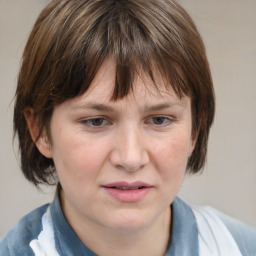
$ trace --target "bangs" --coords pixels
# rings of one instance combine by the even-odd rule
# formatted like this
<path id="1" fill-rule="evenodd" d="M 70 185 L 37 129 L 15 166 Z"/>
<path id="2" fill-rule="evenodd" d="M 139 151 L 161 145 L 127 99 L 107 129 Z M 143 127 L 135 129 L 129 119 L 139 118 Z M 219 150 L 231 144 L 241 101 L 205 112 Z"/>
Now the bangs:
<path id="1" fill-rule="evenodd" d="M 64 50 L 59 56 L 63 56 L 59 64 L 53 72 L 55 80 L 50 83 L 55 84 L 50 96 L 53 105 L 59 104 L 66 100 L 79 96 L 86 92 L 90 86 L 97 72 L 106 58 L 112 58 L 116 66 L 115 83 L 111 99 L 116 100 L 125 97 L 133 90 L 133 84 L 135 77 L 142 73 L 151 79 L 158 90 L 155 74 L 159 74 L 167 87 L 171 86 L 176 95 L 180 98 L 185 95 L 191 96 L 190 88 L 187 84 L 182 69 L 181 63 L 175 55 L 177 55 L 177 42 L 173 40 L 174 36 L 170 32 L 168 38 L 161 21 L 153 23 L 151 17 L 154 13 L 140 7 L 140 12 L 136 6 L 140 2 L 122 2 L 122 5 L 117 1 L 106 1 L 105 5 L 96 6 L 90 5 L 91 11 L 85 10 L 82 6 L 75 11 L 82 13 L 76 15 L 77 19 L 69 21 L 69 19 L 64 20 L 66 25 L 59 33 L 62 39 L 59 43 L 58 49 Z M 69 34 L 63 37 L 64 31 L 69 31 Z M 83 15 L 84 11 L 88 16 Z M 92 13 L 89 17 L 87 13 Z M 69 40 L 64 40 L 67 38 L 72 38 Z"/>

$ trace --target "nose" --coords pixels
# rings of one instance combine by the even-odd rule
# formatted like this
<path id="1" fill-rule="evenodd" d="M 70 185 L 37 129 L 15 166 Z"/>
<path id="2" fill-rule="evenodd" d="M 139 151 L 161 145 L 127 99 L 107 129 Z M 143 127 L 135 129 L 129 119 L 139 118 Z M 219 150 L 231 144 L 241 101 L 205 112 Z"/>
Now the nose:
<path id="1" fill-rule="evenodd" d="M 128 129 L 124 129 L 120 131 L 116 134 L 115 140 L 113 142 L 113 149 L 110 156 L 110 161 L 116 168 L 127 171 L 135 171 L 140 169 L 144 166 L 149 162 L 149 157 L 146 145 L 146 141 L 144 137 L 141 133 L 138 128 L 133 127 Z"/>

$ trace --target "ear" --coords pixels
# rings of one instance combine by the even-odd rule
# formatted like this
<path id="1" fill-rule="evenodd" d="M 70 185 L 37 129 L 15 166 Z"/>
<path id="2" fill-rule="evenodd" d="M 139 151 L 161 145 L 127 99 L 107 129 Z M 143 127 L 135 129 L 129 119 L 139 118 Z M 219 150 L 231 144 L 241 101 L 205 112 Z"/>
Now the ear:
<path id="1" fill-rule="evenodd" d="M 191 156 L 195 148 L 197 141 L 199 135 L 202 122 L 202 121 L 201 117 L 198 121 L 198 123 L 197 127 L 195 131 L 194 132 L 192 128 L 191 135 L 189 149 L 188 154 L 189 152 L 189 157 Z"/>
<path id="2" fill-rule="evenodd" d="M 197 137 L 195 138 L 191 137 L 189 147 L 188 153 L 189 157 L 191 156 L 195 147 L 197 139 Z"/>
<path id="3" fill-rule="evenodd" d="M 198 131 L 196 131 L 193 135 L 193 132 L 192 132 L 189 144 L 188 154 L 189 158 L 192 154 L 194 150 L 196 145 L 199 132 L 199 128 Z"/>
<path id="4" fill-rule="evenodd" d="M 35 144 L 37 148 L 40 152 L 41 154 L 48 158 L 52 158 L 52 152 L 51 145 L 47 137 L 45 130 L 40 134 L 39 133 L 39 129 L 38 125 L 37 120 L 34 114 L 34 110 L 31 108 L 26 108 L 24 111 L 24 116 L 26 120 L 30 133 L 31 137 Z"/>

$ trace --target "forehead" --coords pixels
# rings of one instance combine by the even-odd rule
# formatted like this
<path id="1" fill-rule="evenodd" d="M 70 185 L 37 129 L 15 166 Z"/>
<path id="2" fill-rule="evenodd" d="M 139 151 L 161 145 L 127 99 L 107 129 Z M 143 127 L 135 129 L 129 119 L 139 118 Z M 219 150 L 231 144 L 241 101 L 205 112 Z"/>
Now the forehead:
<path id="1" fill-rule="evenodd" d="M 165 103 L 169 104 L 185 106 L 189 100 L 188 96 L 184 96 L 181 98 L 177 96 L 171 86 L 164 82 L 159 72 L 155 71 L 154 76 L 155 81 L 143 72 L 138 73 L 135 77 L 133 83 L 133 88 L 131 92 L 126 96 L 122 99 L 113 100 L 112 97 L 115 84 L 116 69 L 115 68 L 115 62 L 109 58 L 104 61 L 96 75 L 87 91 L 82 95 L 76 98 L 77 104 L 85 102 L 95 102 L 99 104 L 112 104 L 120 102 L 124 102 L 129 103 L 136 101 L 137 104 L 143 105 L 149 105 L 154 102 Z"/>

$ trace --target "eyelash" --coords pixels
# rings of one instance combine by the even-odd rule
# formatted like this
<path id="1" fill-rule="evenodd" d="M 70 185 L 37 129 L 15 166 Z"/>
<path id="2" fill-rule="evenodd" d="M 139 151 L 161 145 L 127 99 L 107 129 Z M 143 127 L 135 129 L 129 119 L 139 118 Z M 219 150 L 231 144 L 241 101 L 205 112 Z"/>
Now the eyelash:
<path id="1" fill-rule="evenodd" d="M 98 116 L 100 117 L 95 117 L 81 120 L 81 123 L 87 126 L 94 128 L 100 128 L 105 127 L 105 124 L 95 125 L 92 124 L 93 121 L 97 121 L 101 120 L 103 122 L 110 124 L 110 122 L 104 117 Z"/>
<path id="2" fill-rule="evenodd" d="M 152 123 L 147 121 L 146 123 L 151 123 L 149 124 L 156 125 L 158 127 L 162 127 L 167 126 L 173 123 L 174 121 L 174 119 L 168 116 L 164 116 L 158 115 L 157 116 L 153 116 L 147 119 L 148 120 L 152 119 L 150 120 L 156 119 L 154 120 L 159 119 L 163 119 L 164 121 L 164 123 L 160 124 L 156 124 L 152 122 Z"/>
<path id="3" fill-rule="evenodd" d="M 84 119 L 80 121 L 82 124 L 87 126 L 91 128 L 95 128 L 98 129 L 106 127 L 107 125 L 111 125 L 111 123 L 108 119 L 103 116 L 98 116 L 100 117 L 95 117 Z M 170 125 L 174 122 L 174 118 L 168 116 L 156 115 L 157 116 L 152 116 L 146 119 L 145 123 L 151 125 L 153 125 L 157 127 L 164 127 Z M 156 122 L 156 119 L 162 119 L 163 123 L 159 124 L 154 123 L 154 119 Z M 99 126 L 92 123 L 96 121 L 100 121 L 100 122 Z"/>

